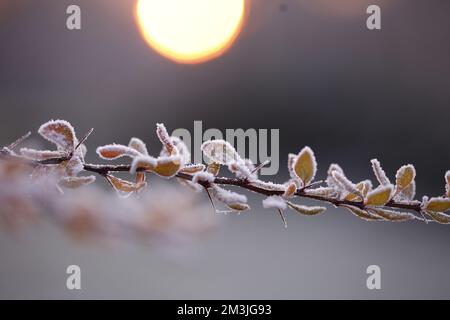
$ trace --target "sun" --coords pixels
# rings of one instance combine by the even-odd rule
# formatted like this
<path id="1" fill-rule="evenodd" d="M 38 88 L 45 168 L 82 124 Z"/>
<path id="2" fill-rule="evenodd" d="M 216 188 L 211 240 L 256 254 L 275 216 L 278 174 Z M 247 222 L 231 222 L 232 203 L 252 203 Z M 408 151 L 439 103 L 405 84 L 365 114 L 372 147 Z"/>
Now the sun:
<path id="1" fill-rule="evenodd" d="M 240 32 L 243 24 L 246 11 L 245 0 L 137 0 L 135 13 L 138 25 L 142 35 L 149 45 L 162 55 L 177 62 L 191 64 L 204 62 L 215 58 L 221 55 L 230 48 Z"/>

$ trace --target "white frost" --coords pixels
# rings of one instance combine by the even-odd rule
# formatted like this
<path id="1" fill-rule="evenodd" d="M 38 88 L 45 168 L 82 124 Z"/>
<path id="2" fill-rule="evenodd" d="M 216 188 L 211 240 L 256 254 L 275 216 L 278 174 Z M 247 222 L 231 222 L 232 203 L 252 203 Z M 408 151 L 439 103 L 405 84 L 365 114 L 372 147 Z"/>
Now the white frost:
<path id="1" fill-rule="evenodd" d="M 276 195 L 265 198 L 262 202 L 264 208 L 276 208 L 282 210 L 286 209 L 287 205 L 285 201 L 282 197 Z"/>

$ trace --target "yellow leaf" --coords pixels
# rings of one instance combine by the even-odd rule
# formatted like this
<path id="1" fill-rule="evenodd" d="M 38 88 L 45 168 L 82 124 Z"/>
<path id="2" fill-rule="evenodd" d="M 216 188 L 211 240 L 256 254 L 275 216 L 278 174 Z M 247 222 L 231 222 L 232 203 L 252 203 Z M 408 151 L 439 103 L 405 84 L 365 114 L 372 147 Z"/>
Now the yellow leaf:
<path id="1" fill-rule="evenodd" d="M 432 219 L 441 224 L 450 224 L 450 216 L 441 212 L 427 211 L 426 212 Z"/>
<path id="2" fill-rule="evenodd" d="M 371 183 L 369 180 L 365 180 L 360 182 L 355 186 L 358 191 L 365 197 L 367 195 L 371 188 Z M 345 198 L 345 200 L 352 201 L 356 201 L 354 200 L 360 199 L 359 195 L 351 193 L 349 193 Z"/>
<path id="3" fill-rule="evenodd" d="M 396 177 L 396 192 L 400 192 L 402 190 L 406 188 L 412 183 L 415 178 L 416 174 L 414 166 L 413 166 L 409 164 L 409 165 L 402 166 L 397 172 Z"/>
<path id="4" fill-rule="evenodd" d="M 300 152 L 296 158 L 294 162 L 294 171 L 297 177 L 302 181 L 304 186 L 307 186 L 313 179 L 316 173 L 317 167 L 316 160 L 313 151 L 308 147 L 304 147 Z"/>
<path id="5" fill-rule="evenodd" d="M 180 169 L 181 165 L 181 162 L 180 157 L 176 156 L 172 157 L 164 158 L 158 158 L 157 160 L 157 164 L 153 171 L 157 174 L 163 177 L 171 177 L 177 174 Z"/>
<path id="6" fill-rule="evenodd" d="M 203 164 L 193 164 L 184 167 L 180 169 L 180 172 L 185 173 L 191 174 L 202 171 L 206 168 L 205 167 Z"/>
<path id="7" fill-rule="evenodd" d="M 365 204 L 367 205 L 378 206 L 382 206 L 386 204 L 391 198 L 392 193 L 393 189 L 392 185 L 389 185 L 385 186 L 381 186 L 376 189 L 375 189 L 367 194 Z"/>
<path id="8" fill-rule="evenodd" d="M 209 164 L 208 164 L 207 168 L 207 172 L 208 172 L 214 175 L 215 176 L 217 176 L 219 173 L 221 166 L 219 163 L 213 162 Z"/>
<path id="9" fill-rule="evenodd" d="M 153 171 L 157 165 L 157 160 L 154 158 L 150 156 L 140 156 L 135 158 L 134 158 L 131 166 L 130 173 L 135 174 L 138 170 L 141 171 L 153 172 Z"/>
<path id="10" fill-rule="evenodd" d="M 287 202 L 288 206 L 298 212 L 305 215 L 316 215 L 321 213 L 325 211 L 326 209 L 325 207 L 315 206 L 307 206 L 296 204 L 289 202 Z"/>
<path id="11" fill-rule="evenodd" d="M 425 206 L 425 210 L 427 211 L 440 212 L 444 212 L 450 209 L 450 198 L 446 197 L 447 198 L 439 197 L 436 197 L 429 199 Z"/>

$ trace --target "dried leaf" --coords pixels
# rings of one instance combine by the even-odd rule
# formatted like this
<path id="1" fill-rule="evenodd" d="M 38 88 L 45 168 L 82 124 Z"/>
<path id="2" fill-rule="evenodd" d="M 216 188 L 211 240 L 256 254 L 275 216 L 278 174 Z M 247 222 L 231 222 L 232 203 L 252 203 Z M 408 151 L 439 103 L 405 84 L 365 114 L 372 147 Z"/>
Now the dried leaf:
<path id="1" fill-rule="evenodd" d="M 341 185 L 341 187 L 351 195 L 355 195 L 361 199 L 362 201 L 364 198 L 364 196 L 350 180 L 346 178 L 344 174 L 337 171 L 332 171 L 332 175 L 337 182 Z"/>
<path id="2" fill-rule="evenodd" d="M 295 182 L 291 181 L 292 182 L 289 182 L 283 195 L 283 198 L 289 198 L 293 196 L 297 190 L 297 186 Z"/>
<path id="3" fill-rule="evenodd" d="M 409 164 L 410 165 L 405 165 L 400 168 L 399 169 L 396 174 L 396 193 L 397 193 L 406 188 L 414 181 L 416 174 L 416 173 L 415 169 L 413 165 Z"/>
<path id="4" fill-rule="evenodd" d="M 445 214 L 441 212 L 430 211 L 426 211 L 427 214 L 435 221 L 441 224 L 450 224 L 450 215 Z"/>
<path id="5" fill-rule="evenodd" d="M 179 170 L 183 173 L 191 174 L 202 171 L 206 168 L 205 167 L 203 164 L 192 164 L 190 165 L 185 166 Z"/>
<path id="6" fill-rule="evenodd" d="M 216 176 L 219 174 L 221 165 L 219 163 L 213 162 L 209 164 L 208 164 L 207 168 L 207 172 L 208 172 Z"/>
<path id="7" fill-rule="evenodd" d="M 244 195 L 239 194 L 235 192 L 229 191 L 217 186 L 218 185 L 213 185 L 211 189 L 211 195 L 216 199 L 224 203 L 229 206 L 232 205 L 239 204 L 243 204 L 247 203 L 247 197 Z"/>
<path id="8" fill-rule="evenodd" d="M 119 192 L 119 194 L 123 196 L 127 196 L 134 192 L 138 191 L 140 189 L 145 185 L 143 184 L 139 185 L 116 177 L 111 175 L 107 175 L 106 177 L 115 190 Z"/>
<path id="9" fill-rule="evenodd" d="M 395 195 L 394 199 L 396 200 L 405 201 L 410 201 L 414 199 L 416 191 L 416 184 L 414 180 L 408 185 L 408 186 Z"/>
<path id="10" fill-rule="evenodd" d="M 321 213 L 325 211 L 326 209 L 325 207 L 317 206 L 306 206 L 292 203 L 288 201 L 287 203 L 289 207 L 302 214 L 307 215 L 316 215 Z"/>
<path id="11" fill-rule="evenodd" d="M 77 188 L 88 185 L 92 183 L 96 180 L 96 176 L 85 176 L 81 177 L 63 177 L 59 183 L 60 185 L 66 188 Z"/>
<path id="12" fill-rule="evenodd" d="M 241 157 L 238 154 L 234 148 L 231 144 L 224 140 L 210 140 L 202 143 L 201 149 L 205 155 L 209 158 L 210 161 L 224 165 L 227 165 L 233 162 L 242 161 Z"/>
<path id="13" fill-rule="evenodd" d="M 369 211 L 374 214 L 381 217 L 386 220 L 400 222 L 411 220 L 415 219 L 416 218 L 413 214 L 406 212 L 401 212 L 392 210 L 388 210 L 383 208 L 370 208 Z"/>
<path id="14" fill-rule="evenodd" d="M 108 145 L 102 146 L 97 148 L 96 152 L 102 159 L 111 160 L 117 159 L 121 157 L 126 156 L 133 158 L 137 157 L 141 155 L 139 152 L 132 148 L 127 146 L 116 144 L 110 144 L 112 145 Z"/>
<path id="15" fill-rule="evenodd" d="M 341 206 L 347 209 L 356 216 L 360 218 L 365 220 L 370 221 L 382 220 L 382 218 L 373 214 L 372 214 L 367 211 L 366 211 L 354 206 L 344 205 Z"/>
<path id="16" fill-rule="evenodd" d="M 65 167 L 66 174 L 69 176 L 75 176 L 83 170 L 83 162 L 81 158 L 77 157 L 74 156 L 69 160 L 63 163 L 60 164 Z"/>
<path id="17" fill-rule="evenodd" d="M 389 185 L 390 183 L 390 182 L 381 166 L 380 162 L 377 159 L 373 159 L 371 160 L 373 171 L 378 181 L 381 185 Z"/>
<path id="18" fill-rule="evenodd" d="M 439 212 L 444 212 L 450 209 L 450 198 L 446 197 L 433 197 L 428 200 L 425 204 L 424 208 L 426 211 Z"/>
<path id="19" fill-rule="evenodd" d="M 77 142 L 74 129 L 70 123 L 66 121 L 62 120 L 51 120 L 40 127 L 38 131 L 39 134 L 46 139 L 66 151 L 72 152 Z"/>
<path id="20" fill-rule="evenodd" d="M 315 157 L 313 152 L 310 148 L 306 146 L 300 152 L 296 158 L 294 162 L 294 171 L 297 177 L 302 181 L 304 186 L 307 186 L 314 178 L 317 169 L 317 165 Z"/>
<path id="21" fill-rule="evenodd" d="M 237 211 L 244 211 L 249 209 L 250 208 L 248 204 L 244 203 L 236 203 L 227 205 L 230 209 Z"/>
<path id="22" fill-rule="evenodd" d="M 382 206 L 389 202 L 391 198 L 393 187 L 392 185 L 388 185 L 386 186 L 380 186 L 377 188 L 369 192 L 366 197 L 365 203 L 366 205 L 377 206 Z"/>
<path id="23" fill-rule="evenodd" d="M 133 137 L 134 138 L 131 138 L 129 143 L 128 146 L 129 147 L 135 150 L 141 154 L 144 155 L 148 155 L 148 151 L 147 150 L 146 145 L 141 139 Z"/>
<path id="24" fill-rule="evenodd" d="M 136 172 L 135 183 L 138 185 L 144 184 L 146 181 L 146 176 L 145 172 Z"/>
<path id="25" fill-rule="evenodd" d="M 22 148 L 21 147 L 20 152 L 24 157 L 34 160 L 46 160 L 50 159 L 67 157 L 69 153 L 62 151 L 38 150 L 26 148 Z"/>
<path id="26" fill-rule="evenodd" d="M 194 174 L 192 180 L 193 183 L 196 183 L 204 181 L 204 182 L 213 183 L 215 178 L 215 176 L 210 173 L 205 171 L 201 171 Z"/>

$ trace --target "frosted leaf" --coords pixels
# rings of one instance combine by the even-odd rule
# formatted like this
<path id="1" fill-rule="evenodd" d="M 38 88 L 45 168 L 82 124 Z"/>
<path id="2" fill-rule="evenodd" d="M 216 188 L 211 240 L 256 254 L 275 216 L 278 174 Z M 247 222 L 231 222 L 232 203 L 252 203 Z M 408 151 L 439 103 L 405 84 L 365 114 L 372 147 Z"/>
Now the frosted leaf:
<path id="1" fill-rule="evenodd" d="M 446 196 L 449 197 L 450 197 L 450 170 L 448 171 L 447 171 L 445 175 L 446 183 Z"/>
<path id="2" fill-rule="evenodd" d="M 371 162 L 373 171 L 378 181 L 381 185 L 389 185 L 390 183 L 390 182 L 381 166 L 380 162 L 376 159 L 372 159 Z"/>
<path id="3" fill-rule="evenodd" d="M 187 146 L 184 141 L 177 137 L 171 137 L 171 140 L 175 146 L 178 151 L 178 154 L 181 158 L 184 164 L 192 162 L 191 161 L 191 155 Z"/>
<path id="4" fill-rule="evenodd" d="M 196 173 L 205 169 L 205 165 L 201 164 L 192 164 L 190 165 L 185 166 L 179 170 L 181 171 L 179 172 L 191 174 Z"/>
<path id="5" fill-rule="evenodd" d="M 65 169 L 68 176 L 75 176 L 82 171 L 84 167 L 83 165 L 83 161 L 78 157 L 73 157 L 65 163 Z"/>
<path id="6" fill-rule="evenodd" d="M 277 184 L 272 182 L 267 182 L 259 180 L 253 180 L 249 183 L 253 186 L 264 189 L 270 191 L 277 191 L 284 192 L 286 188 L 285 186 L 281 184 Z"/>
<path id="7" fill-rule="evenodd" d="M 338 190 L 342 188 L 341 187 L 340 185 L 333 176 L 332 174 L 335 170 L 336 171 L 344 175 L 344 171 L 343 170 L 338 164 L 332 163 L 329 167 L 328 171 L 327 172 L 327 177 L 326 182 L 328 187 L 330 187 L 338 189 Z"/>
<path id="8" fill-rule="evenodd" d="M 208 164 L 207 168 L 207 172 L 208 172 L 216 176 L 219 174 L 221 166 L 219 163 L 213 162 L 209 164 Z"/>
<path id="9" fill-rule="evenodd" d="M 241 157 L 238 154 L 234 148 L 231 144 L 224 140 L 210 140 L 202 143 L 201 149 L 206 156 L 210 159 L 210 161 L 218 163 L 223 165 L 227 165 L 233 162 L 238 162 L 242 161 Z"/>
<path id="10" fill-rule="evenodd" d="M 361 192 L 361 191 L 356 188 L 356 186 L 341 173 L 337 171 L 333 171 L 332 174 L 333 178 L 341 185 L 344 190 L 351 194 L 356 195 L 362 200 L 364 199 L 364 195 Z"/>
<path id="11" fill-rule="evenodd" d="M 96 176 L 84 176 L 82 177 L 65 177 L 60 180 L 59 184 L 64 187 L 67 188 L 77 188 L 88 185 L 92 183 L 96 180 Z"/>
<path id="12" fill-rule="evenodd" d="M 295 193 L 297 190 L 297 186 L 295 182 L 292 181 L 288 183 L 285 190 L 283 194 L 283 198 L 288 199 L 286 198 L 291 198 Z"/>
<path id="13" fill-rule="evenodd" d="M 307 206 L 296 204 L 289 202 L 287 202 L 287 205 L 291 208 L 300 213 L 306 215 L 316 215 L 321 213 L 325 211 L 326 209 L 325 207 L 317 206 Z"/>
<path id="14" fill-rule="evenodd" d="M 157 164 L 153 171 L 158 175 L 162 177 L 169 178 L 174 176 L 177 174 L 181 167 L 181 157 L 179 156 L 171 156 L 169 157 L 161 157 L 157 158 Z"/>
<path id="15" fill-rule="evenodd" d="M 330 198 L 334 198 L 338 195 L 335 188 L 329 187 L 317 187 L 319 188 L 309 189 L 305 189 L 304 191 L 306 194 L 324 197 Z"/>
<path id="16" fill-rule="evenodd" d="M 148 151 L 146 145 L 141 139 L 133 137 L 134 138 L 131 138 L 129 143 L 128 146 L 129 147 L 135 150 L 141 154 L 144 155 L 148 155 Z"/>
<path id="17" fill-rule="evenodd" d="M 205 182 L 212 183 L 214 182 L 215 176 L 214 175 L 210 173 L 205 171 L 201 171 L 194 174 L 192 180 L 193 183 L 197 183 L 201 181 Z"/>
<path id="18" fill-rule="evenodd" d="M 244 195 L 224 189 L 215 185 L 213 185 L 211 189 L 211 195 L 216 199 L 224 203 L 229 206 L 231 205 L 238 204 L 243 204 L 247 203 L 247 197 Z"/>
<path id="19" fill-rule="evenodd" d="M 66 121 L 62 120 L 52 120 L 42 125 L 38 130 L 38 133 L 43 137 L 49 141 L 55 144 L 59 147 L 66 151 L 72 152 L 77 142 L 74 129 L 70 123 Z"/>
<path id="20" fill-rule="evenodd" d="M 403 212 L 385 209 L 383 208 L 370 208 L 372 207 L 368 208 L 369 212 L 381 217 L 382 218 L 389 221 L 401 222 L 416 219 L 415 215 L 412 214 L 407 212 Z"/>
<path id="21" fill-rule="evenodd" d="M 137 157 L 141 155 L 139 152 L 134 149 L 130 147 L 118 144 L 109 144 L 111 145 L 107 145 L 99 147 L 98 147 L 96 151 L 97 153 L 102 159 L 111 160 L 117 159 L 121 157 L 126 156 L 133 158 Z"/>
<path id="22" fill-rule="evenodd" d="M 450 198 L 446 197 L 433 197 L 428 200 L 429 201 L 424 202 L 424 210 L 428 211 L 439 212 L 444 212 L 450 209 Z"/>
<path id="23" fill-rule="evenodd" d="M 287 165 L 289 173 L 291 178 L 298 183 L 297 178 L 298 180 L 298 178 L 295 173 L 294 168 L 294 163 L 297 157 L 297 155 L 292 153 L 289 153 L 288 156 L 288 161 Z"/>
<path id="24" fill-rule="evenodd" d="M 229 208 L 235 211 L 245 211 L 251 208 L 250 207 L 248 204 L 244 203 L 233 203 L 235 204 L 231 204 L 227 205 Z"/>
<path id="25" fill-rule="evenodd" d="M 380 186 L 377 188 L 369 192 L 366 197 L 365 202 L 366 205 L 377 206 L 382 206 L 389 202 L 390 201 L 393 190 L 393 186 L 392 185 L 389 185 L 385 186 Z"/>
<path id="26" fill-rule="evenodd" d="M 174 144 L 165 127 L 163 123 L 157 123 L 157 128 L 156 132 L 159 139 L 169 154 L 170 155 L 175 155 L 177 151 Z"/>
<path id="27" fill-rule="evenodd" d="M 443 212 L 427 211 L 425 212 L 435 221 L 441 224 L 450 224 L 450 215 L 442 213 Z"/>
<path id="28" fill-rule="evenodd" d="M 84 159 L 87 153 L 87 148 L 85 144 L 80 144 L 77 150 L 75 151 L 74 155 L 81 157 L 83 159 Z"/>
<path id="29" fill-rule="evenodd" d="M 275 195 L 271 196 L 270 196 L 263 200 L 262 203 L 264 208 L 276 208 L 282 210 L 286 209 L 287 205 L 285 200 L 282 197 Z"/>
<path id="30" fill-rule="evenodd" d="M 150 172 L 152 172 L 157 165 L 157 161 L 154 157 L 148 156 L 139 156 L 134 158 L 132 163 L 131 166 L 130 173 L 133 173 L 132 174 L 136 173 L 138 169 Z"/>
<path id="31" fill-rule="evenodd" d="M 416 173 L 415 169 L 413 165 L 409 164 L 410 165 L 405 165 L 400 168 L 399 169 L 396 174 L 396 193 L 400 192 L 406 188 L 414 181 L 416 174 Z"/>
<path id="32" fill-rule="evenodd" d="M 120 195 L 126 197 L 130 195 L 130 194 L 139 190 L 146 185 L 145 184 L 145 183 L 139 185 L 116 177 L 111 175 L 107 175 L 106 177 L 109 182 L 113 187 L 119 194 Z"/>
<path id="33" fill-rule="evenodd" d="M 136 172 L 135 181 L 136 184 L 139 185 L 146 183 L 145 180 L 146 182 L 146 176 L 145 172 Z"/>
<path id="34" fill-rule="evenodd" d="M 408 186 L 395 195 L 394 199 L 397 201 L 410 201 L 414 199 L 416 191 L 416 182 L 413 180 Z"/>
<path id="35" fill-rule="evenodd" d="M 381 220 L 382 220 L 382 218 L 367 211 L 354 206 L 346 205 L 340 205 L 343 207 L 347 209 L 356 216 L 364 220 L 370 221 Z"/>
<path id="36" fill-rule="evenodd" d="M 242 179 L 254 179 L 256 178 L 251 172 L 249 168 L 241 161 L 239 162 L 231 162 L 228 166 L 229 171 L 235 174 L 237 178 Z"/>
<path id="37" fill-rule="evenodd" d="M 189 187 L 196 192 L 201 192 L 203 190 L 202 186 L 196 183 L 194 183 L 191 181 L 179 178 L 178 179 L 179 183 L 181 184 Z"/>
<path id="38" fill-rule="evenodd" d="M 21 155 L 22 155 L 27 158 L 40 161 L 41 160 L 45 160 L 49 159 L 67 157 L 69 153 L 62 151 L 38 150 L 26 148 L 21 148 L 20 151 Z"/>
<path id="39" fill-rule="evenodd" d="M 313 152 L 310 147 L 306 146 L 300 152 L 294 161 L 294 170 L 296 177 L 303 182 L 303 186 L 307 186 L 314 179 L 317 169 L 317 163 Z"/>
<path id="40" fill-rule="evenodd" d="M 358 191 L 363 195 L 363 199 L 367 196 L 368 192 L 372 190 L 372 184 L 370 180 L 365 180 L 360 182 L 355 186 Z M 352 201 L 354 201 L 360 197 L 356 194 L 350 193 L 345 198 L 345 200 Z"/>

